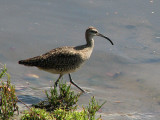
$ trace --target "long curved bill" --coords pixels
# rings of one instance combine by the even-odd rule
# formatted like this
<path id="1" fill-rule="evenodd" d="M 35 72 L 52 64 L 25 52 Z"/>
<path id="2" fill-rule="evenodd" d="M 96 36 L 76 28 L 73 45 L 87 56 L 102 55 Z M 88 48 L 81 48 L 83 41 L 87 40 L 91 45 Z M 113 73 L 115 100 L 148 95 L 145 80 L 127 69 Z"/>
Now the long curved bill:
<path id="1" fill-rule="evenodd" d="M 112 41 L 107 37 L 99 33 L 97 35 L 106 39 L 109 40 L 112 45 L 114 45 Z"/>

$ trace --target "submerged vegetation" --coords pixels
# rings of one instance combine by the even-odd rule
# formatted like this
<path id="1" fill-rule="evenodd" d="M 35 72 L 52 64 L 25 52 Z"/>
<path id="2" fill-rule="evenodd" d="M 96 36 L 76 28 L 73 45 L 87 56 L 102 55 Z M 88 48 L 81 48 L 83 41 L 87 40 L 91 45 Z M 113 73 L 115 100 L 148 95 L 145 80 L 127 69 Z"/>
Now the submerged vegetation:
<path id="1" fill-rule="evenodd" d="M 67 86 L 67 84 L 60 81 L 59 83 L 59 87 L 51 87 L 49 91 L 45 91 L 46 96 L 46 100 L 42 101 L 35 105 L 32 105 L 32 109 L 28 106 L 27 105 L 28 110 L 23 111 L 20 119 L 23 120 L 101 120 L 101 116 L 97 117 L 96 116 L 96 112 L 106 103 L 101 104 L 100 106 L 93 96 L 89 102 L 89 105 L 85 107 L 83 106 L 82 105 L 81 110 L 77 110 L 77 106 L 78 99 L 80 96 L 80 94 L 76 94 L 70 89 L 71 85 Z M 0 81 L 1 79 L 0 88 L 0 119 L 5 120 L 7 120 L 14 115 L 15 110 L 18 114 L 19 113 L 17 103 L 18 101 L 23 103 L 26 106 L 23 102 L 18 100 L 18 98 L 15 93 L 15 88 L 10 82 L 10 76 L 7 72 L 6 66 L 4 65 L 0 72 Z"/>

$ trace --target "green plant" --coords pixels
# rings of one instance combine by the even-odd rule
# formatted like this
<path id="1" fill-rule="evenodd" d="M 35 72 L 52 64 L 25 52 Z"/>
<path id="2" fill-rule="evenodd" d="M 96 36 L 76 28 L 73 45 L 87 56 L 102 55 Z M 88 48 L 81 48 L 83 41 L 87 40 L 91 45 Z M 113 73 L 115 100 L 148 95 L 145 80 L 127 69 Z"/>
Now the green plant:
<path id="1" fill-rule="evenodd" d="M 90 101 L 89 104 L 90 105 L 85 108 L 84 107 L 84 111 L 87 115 L 89 120 L 95 120 L 95 116 L 97 111 L 106 103 L 106 101 L 104 102 L 100 105 L 98 103 L 95 99 L 94 96 L 93 96 Z M 102 117 L 100 116 L 100 117 L 96 119 L 98 120 Z"/>
<path id="2" fill-rule="evenodd" d="M 3 80 L 1 80 L 0 85 L 0 119 L 6 120 L 10 117 L 13 116 L 14 112 L 17 111 L 18 113 L 18 107 L 16 103 L 17 103 L 17 96 L 15 94 L 15 88 L 12 84 L 11 86 L 10 80 L 10 76 L 7 72 L 7 71 L 5 64 L 1 70 L 0 76 L 0 80 L 1 79 L 5 77 L 7 77 L 5 78 L 7 79 L 5 83 Z"/>
<path id="3" fill-rule="evenodd" d="M 54 115 L 51 115 L 48 111 L 47 113 L 45 109 L 43 109 L 31 108 L 31 110 L 29 111 L 24 111 L 24 114 L 21 118 L 21 120 L 55 120 L 53 116 Z"/>
<path id="4" fill-rule="evenodd" d="M 50 92 L 45 91 L 47 98 L 47 100 L 43 101 L 42 101 L 36 105 L 33 105 L 34 107 L 39 108 L 43 108 L 47 110 L 48 111 L 53 111 L 58 108 L 63 108 L 61 109 L 65 108 L 67 110 L 72 109 L 76 109 L 76 105 L 75 105 L 77 102 L 80 95 L 80 94 L 75 95 L 73 90 L 72 92 L 70 89 L 70 84 L 68 87 L 67 84 L 62 82 L 63 81 L 60 81 L 59 86 L 59 92 L 57 89 L 55 85 L 54 84 L 54 89 L 52 86 L 49 91 Z"/>
<path id="5" fill-rule="evenodd" d="M 57 120 L 86 120 L 88 119 L 83 119 L 84 117 L 82 116 L 86 116 L 84 113 L 84 111 L 67 111 L 64 109 L 59 109 L 61 108 L 57 109 L 53 112 L 53 114 L 56 119 Z"/>
<path id="6" fill-rule="evenodd" d="M 99 120 L 101 120 L 101 116 L 96 119 L 96 113 L 105 103 L 105 102 L 100 105 L 98 103 L 95 99 L 96 98 L 92 97 L 89 103 L 89 106 L 85 107 L 84 106 L 82 111 L 72 111 L 74 110 L 67 111 L 64 109 L 60 109 L 60 108 L 55 110 L 53 113 L 53 114 L 56 119 L 57 120 L 96 120 L 94 119 Z"/>
<path id="7" fill-rule="evenodd" d="M 99 105 L 96 101 L 94 97 L 92 97 L 89 103 L 89 106 L 85 107 L 80 111 L 72 110 L 67 110 L 63 108 L 64 109 L 58 108 L 56 109 L 51 113 L 46 112 L 44 109 L 40 110 L 42 109 L 38 109 L 32 108 L 28 113 L 27 110 L 23 116 L 22 116 L 21 120 L 48 120 L 46 119 L 52 120 L 56 120 L 54 119 L 59 120 L 102 120 L 101 117 L 101 116 L 96 119 L 96 112 L 106 103 L 104 102 L 103 104 Z M 47 117 L 49 118 L 46 118 Z"/>

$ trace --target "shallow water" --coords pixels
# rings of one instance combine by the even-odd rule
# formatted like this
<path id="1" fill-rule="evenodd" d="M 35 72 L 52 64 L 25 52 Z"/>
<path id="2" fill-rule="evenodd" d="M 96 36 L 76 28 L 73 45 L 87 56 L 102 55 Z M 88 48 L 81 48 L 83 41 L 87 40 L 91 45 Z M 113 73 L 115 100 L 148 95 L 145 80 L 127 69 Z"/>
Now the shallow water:
<path id="1" fill-rule="evenodd" d="M 92 94 L 82 95 L 79 101 L 79 104 L 87 104 L 90 97 L 94 95 L 97 100 L 101 102 L 106 100 L 107 102 L 99 113 L 101 114 L 104 119 L 113 120 L 156 120 L 160 119 L 160 82 L 159 78 L 160 60 L 160 21 L 159 23 L 160 17 L 160 0 L 133 0 L 135 1 L 127 0 L 101 0 L 97 1 L 93 0 L 83 0 L 79 1 L 71 0 L 67 1 L 37 0 L 0 0 L 0 62 L 7 65 L 8 71 L 11 75 L 13 84 L 15 84 L 17 93 L 20 99 L 29 104 L 35 103 L 44 98 L 43 90 L 48 88 L 50 86 L 53 79 L 57 79 L 58 75 L 53 75 L 34 68 L 25 67 L 17 64 L 17 61 L 23 59 L 39 55 L 59 46 L 70 45 L 77 45 L 85 43 L 84 34 L 86 28 L 91 25 L 97 28 L 99 32 L 109 37 L 116 44 L 113 46 L 103 38 L 95 37 L 95 47 L 92 56 L 80 70 L 72 74 L 73 80 L 85 89 L 91 91 Z M 73 86 L 71 87 L 76 91 L 79 91 Z M 68 80 L 67 74 L 64 79 Z"/>

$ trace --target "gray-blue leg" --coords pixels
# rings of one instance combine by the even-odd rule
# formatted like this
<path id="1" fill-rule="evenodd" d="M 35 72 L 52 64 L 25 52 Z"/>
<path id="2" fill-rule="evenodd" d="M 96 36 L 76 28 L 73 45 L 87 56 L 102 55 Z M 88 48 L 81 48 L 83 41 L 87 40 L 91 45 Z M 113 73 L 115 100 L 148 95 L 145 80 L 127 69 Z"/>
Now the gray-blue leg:
<path id="1" fill-rule="evenodd" d="M 60 74 L 58 79 L 56 80 L 55 84 L 56 88 L 59 81 L 63 75 L 61 74 Z"/>
<path id="2" fill-rule="evenodd" d="M 71 75 L 69 72 L 68 76 L 69 74 L 70 81 L 71 83 L 83 92 L 86 92 L 81 88 L 72 80 Z"/>

